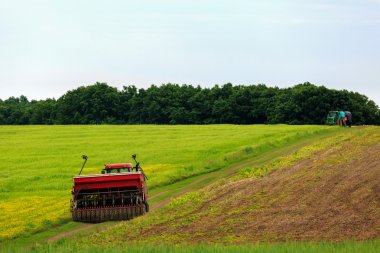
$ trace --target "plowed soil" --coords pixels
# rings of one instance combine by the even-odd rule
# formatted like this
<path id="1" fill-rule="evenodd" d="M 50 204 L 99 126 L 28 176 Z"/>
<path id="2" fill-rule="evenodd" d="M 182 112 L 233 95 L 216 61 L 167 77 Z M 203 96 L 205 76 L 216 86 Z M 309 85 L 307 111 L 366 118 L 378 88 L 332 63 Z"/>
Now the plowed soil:
<path id="1" fill-rule="evenodd" d="M 261 178 L 252 178 L 230 183 L 216 189 L 214 199 L 204 204 L 199 210 L 190 214 L 187 218 L 200 214 L 198 218 L 194 219 L 191 223 L 185 222 L 183 226 L 179 225 L 186 217 L 151 227 L 143 231 L 138 237 L 145 238 L 166 235 L 171 236 L 178 235 L 179 241 L 190 239 L 191 243 L 200 242 L 225 242 L 229 240 L 234 242 L 277 241 L 314 241 L 327 240 L 331 241 L 352 240 L 362 240 L 380 238 L 380 146 L 378 134 L 375 141 L 369 137 L 348 141 L 343 141 L 311 158 L 303 160 L 293 166 L 281 169 Z"/>

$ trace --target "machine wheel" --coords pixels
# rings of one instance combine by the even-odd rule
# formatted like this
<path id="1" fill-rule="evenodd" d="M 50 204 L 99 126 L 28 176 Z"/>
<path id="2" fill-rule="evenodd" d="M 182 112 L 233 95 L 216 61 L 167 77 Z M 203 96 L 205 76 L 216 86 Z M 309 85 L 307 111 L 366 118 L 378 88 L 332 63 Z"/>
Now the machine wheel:
<path id="1" fill-rule="evenodd" d="M 146 200 L 144 203 L 138 205 L 123 207 L 109 207 L 102 209 L 74 209 L 72 212 L 72 218 L 74 221 L 89 222 L 94 223 L 111 220 L 129 220 L 144 214 L 149 211 L 149 206 Z"/>

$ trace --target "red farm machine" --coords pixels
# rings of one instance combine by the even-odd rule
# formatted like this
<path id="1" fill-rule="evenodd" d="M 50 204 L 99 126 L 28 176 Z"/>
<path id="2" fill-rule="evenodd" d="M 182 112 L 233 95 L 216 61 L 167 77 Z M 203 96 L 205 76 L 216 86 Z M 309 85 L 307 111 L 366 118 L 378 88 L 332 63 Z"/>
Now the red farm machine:
<path id="1" fill-rule="evenodd" d="M 134 166 L 130 163 L 107 164 L 100 174 L 80 175 L 87 160 L 87 156 L 83 155 L 84 162 L 78 176 L 74 176 L 74 183 L 72 193 L 71 207 L 72 217 L 73 221 L 90 222 L 101 222 L 111 220 L 127 220 L 143 214 L 149 211 L 149 206 L 147 200 L 147 196 L 146 177 L 142 169 L 136 159 L 136 155 L 131 156 L 137 164 Z"/>

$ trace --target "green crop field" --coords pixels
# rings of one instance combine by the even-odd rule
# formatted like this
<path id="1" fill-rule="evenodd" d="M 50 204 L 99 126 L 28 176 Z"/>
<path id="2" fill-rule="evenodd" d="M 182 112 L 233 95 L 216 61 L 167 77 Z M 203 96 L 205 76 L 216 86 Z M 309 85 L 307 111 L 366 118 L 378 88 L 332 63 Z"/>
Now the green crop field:
<path id="1" fill-rule="evenodd" d="M 0 126 L 0 133 L 0 228 L 0 243 L 18 237 L 26 237 L 33 233 L 45 230 L 53 226 L 70 222 L 69 201 L 73 175 L 77 174 L 82 164 L 81 155 L 87 154 L 89 159 L 83 173 L 98 173 L 102 168 L 104 163 L 123 162 L 131 161 L 130 155 L 135 152 L 149 178 L 148 183 L 150 190 L 157 191 L 163 186 L 192 176 L 220 169 L 234 162 L 241 161 L 306 138 L 334 132 L 339 129 L 322 126 L 255 125 L 158 126 L 148 125 L 132 126 L 91 125 L 93 126 Z"/>

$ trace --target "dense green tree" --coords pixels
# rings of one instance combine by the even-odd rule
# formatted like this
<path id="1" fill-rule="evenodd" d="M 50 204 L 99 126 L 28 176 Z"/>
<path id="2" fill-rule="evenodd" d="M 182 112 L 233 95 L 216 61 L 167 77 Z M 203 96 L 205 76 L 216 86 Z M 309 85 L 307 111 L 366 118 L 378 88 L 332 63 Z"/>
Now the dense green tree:
<path id="1" fill-rule="evenodd" d="M 146 89 L 138 89 L 134 86 L 124 86 L 121 91 L 104 83 L 98 83 L 88 86 L 82 86 L 68 92 L 58 99 L 35 100 L 29 101 L 25 96 L 11 97 L 5 100 L 0 100 L 0 124 L 210 124 L 214 123 L 251 124 L 281 123 L 292 124 L 323 124 L 329 110 L 348 110 L 352 112 L 355 124 L 380 124 L 380 112 L 378 106 L 362 94 L 345 90 L 335 90 L 307 83 L 300 84 L 290 88 L 268 87 L 262 84 L 243 86 L 245 85 L 234 86 L 230 83 L 221 86 L 217 85 L 210 88 L 195 87 L 191 85 L 165 84 L 160 86 L 152 85 Z"/>
<path id="2" fill-rule="evenodd" d="M 29 120 L 30 124 L 52 124 L 55 122 L 56 116 L 56 100 L 54 99 L 45 99 L 47 100 L 35 101 L 37 100 L 32 100 L 30 106 L 30 116 Z"/>
<path id="3" fill-rule="evenodd" d="M 119 115 L 118 112 L 120 95 L 117 89 L 113 87 L 111 87 L 104 83 L 97 83 L 93 85 L 85 87 L 83 86 L 68 92 L 57 100 L 57 111 L 58 117 L 57 122 L 65 124 L 93 124 L 112 123 L 116 123 Z"/>

